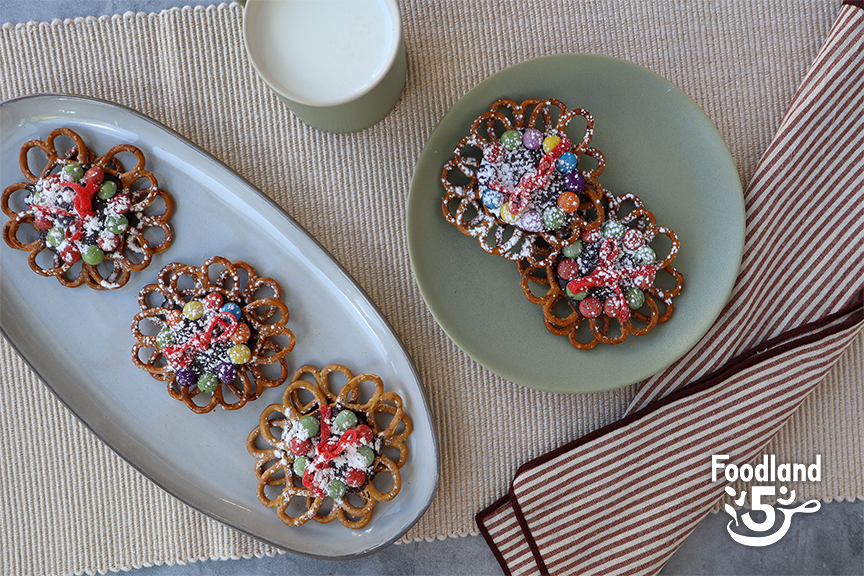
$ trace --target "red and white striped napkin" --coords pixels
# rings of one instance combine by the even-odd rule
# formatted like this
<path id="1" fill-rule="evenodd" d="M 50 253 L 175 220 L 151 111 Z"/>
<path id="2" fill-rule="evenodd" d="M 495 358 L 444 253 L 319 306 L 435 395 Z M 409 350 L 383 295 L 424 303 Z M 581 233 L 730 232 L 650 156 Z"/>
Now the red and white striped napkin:
<path id="1" fill-rule="evenodd" d="M 643 382 L 623 419 L 520 466 L 508 494 L 477 514 L 477 524 L 507 574 L 655 574 L 724 493 L 724 480 L 711 482 L 711 455 L 726 454 L 738 467 L 753 460 L 810 393 L 864 326 L 864 0 L 846 0 L 825 44 L 797 92 L 774 139 L 762 158 L 745 195 L 747 231 L 742 267 L 732 295 L 718 321 L 695 348 L 669 368 Z"/>

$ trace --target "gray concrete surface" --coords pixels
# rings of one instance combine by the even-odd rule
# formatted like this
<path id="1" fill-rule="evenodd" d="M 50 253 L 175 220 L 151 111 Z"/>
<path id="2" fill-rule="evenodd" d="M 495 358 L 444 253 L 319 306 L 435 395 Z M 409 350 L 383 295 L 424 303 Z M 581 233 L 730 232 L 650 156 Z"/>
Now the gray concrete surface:
<path id="1" fill-rule="evenodd" d="M 762 548 L 749 548 L 734 542 L 725 531 L 729 517 L 724 514 L 709 515 L 675 553 L 661 572 L 663 576 L 696 575 L 731 576 L 737 575 L 786 576 L 864 576 L 864 501 L 823 504 L 821 511 L 796 517 L 788 534 L 776 544 Z M 370 575 L 494 575 L 502 573 L 494 557 L 480 536 L 392 546 L 378 553 L 358 560 L 330 562 L 283 554 L 270 558 L 196 562 L 183 565 L 145 567 L 132 571 L 131 576 L 188 576 L 210 574 L 226 576 Z M 206 5 L 214 2 L 187 0 L 0 0 L 0 23 L 11 22 L 41 21 L 136 11 L 155 12 L 177 5 Z"/>

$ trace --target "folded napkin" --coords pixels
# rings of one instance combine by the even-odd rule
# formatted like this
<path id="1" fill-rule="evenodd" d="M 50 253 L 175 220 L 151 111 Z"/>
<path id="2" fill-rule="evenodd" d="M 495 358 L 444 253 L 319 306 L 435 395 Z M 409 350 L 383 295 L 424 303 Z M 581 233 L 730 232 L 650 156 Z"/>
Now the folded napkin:
<path id="1" fill-rule="evenodd" d="M 729 454 L 728 464 L 740 466 L 753 460 L 817 385 L 864 325 L 864 0 L 846 1 L 825 43 L 799 89 L 745 194 L 747 231 L 742 265 L 732 296 L 717 322 L 693 350 L 667 369 L 642 383 L 624 418 L 519 467 L 508 494 L 475 516 L 478 526 L 507 574 L 653 574 L 660 570 L 669 557 L 724 494 L 726 479 L 711 482 L 711 455 Z"/>

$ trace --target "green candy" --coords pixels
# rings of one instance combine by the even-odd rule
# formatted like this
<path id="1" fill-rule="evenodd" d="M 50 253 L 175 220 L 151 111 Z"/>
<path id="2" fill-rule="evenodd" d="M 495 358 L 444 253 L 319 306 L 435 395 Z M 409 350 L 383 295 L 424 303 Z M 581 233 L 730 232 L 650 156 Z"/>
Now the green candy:
<path id="1" fill-rule="evenodd" d="M 173 344 L 176 342 L 176 338 L 172 330 L 166 327 L 159 331 L 156 337 L 156 341 L 157 345 L 160 349 Z"/>
<path id="2" fill-rule="evenodd" d="M 625 298 L 629 307 L 632 309 L 636 309 L 640 308 L 644 304 L 645 298 L 643 291 L 635 287 L 631 287 L 625 291 Z"/>
<path id="3" fill-rule="evenodd" d="M 79 165 L 75 164 L 70 164 L 63 167 L 63 172 L 69 176 L 76 181 L 80 180 L 84 176 L 84 172 L 83 168 Z"/>
<path id="4" fill-rule="evenodd" d="M 341 431 L 345 431 L 354 427 L 357 423 L 357 417 L 351 410 L 344 410 L 339 412 L 335 419 L 335 427 Z"/>
<path id="5" fill-rule="evenodd" d="M 646 265 L 654 263 L 656 259 L 656 255 L 654 251 L 648 245 L 644 245 L 635 251 L 633 255 L 638 265 Z"/>
<path id="6" fill-rule="evenodd" d="M 579 293 L 573 294 L 567 287 L 566 292 L 567 296 L 574 300 L 578 301 L 582 300 L 588 296 L 588 292 L 587 290 Z"/>
<path id="7" fill-rule="evenodd" d="M 52 247 L 56 247 L 60 245 L 65 239 L 65 233 L 63 229 L 59 227 L 53 227 L 47 231 L 45 240 L 48 245 Z"/>
<path id="8" fill-rule="evenodd" d="M 576 240 L 574 243 L 562 249 L 562 253 L 565 257 L 573 259 L 577 258 L 581 253 L 583 246 L 581 240 Z"/>
<path id="9" fill-rule="evenodd" d="M 516 130 L 508 130 L 501 135 L 500 141 L 503 146 L 509 150 L 513 150 L 519 147 L 522 143 L 522 135 Z"/>
<path id="10" fill-rule="evenodd" d="M 375 453 L 373 449 L 366 446 L 361 446 L 363 447 L 358 448 L 358 453 L 364 458 L 366 467 L 373 466 L 375 459 Z"/>
<path id="11" fill-rule="evenodd" d="M 107 180 L 101 184 L 98 194 L 99 198 L 106 200 L 112 198 L 116 194 L 117 190 L 116 184 L 113 181 Z"/>
<path id="12" fill-rule="evenodd" d="M 294 459 L 292 466 L 294 473 L 298 476 L 302 476 L 309 462 L 309 459 L 305 457 L 299 457 Z"/>
<path id="13" fill-rule="evenodd" d="M 47 198 L 44 192 L 40 189 L 35 192 L 31 194 L 30 200 L 29 204 L 39 205 L 43 205 L 47 202 Z"/>
<path id="14" fill-rule="evenodd" d="M 603 233 L 604 237 L 617 240 L 621 240 L 626 231 L 626 226 L 618 221 L 612 220 L 607 222 L 603 226 Z"/>
<path id="15" fill-rule="evenodd" d="M 565 216 L 564 212 L 560 208 L 552 206 L 544 210 L 542 216 L 544 226 L 548 229 L 553 230 L 560 228 L 564 224 Z"/>
<path id="16" fill-rule="evenodd" d="M 309 415 L 301 418 L 299 421 L 300 426 L 304 428 L 307 432 L 310 437 L 315 435 L 319 432 L 320 428 L 319 424 L 318 419 L 311 415 Z"/>
<path id="17" fill-rule="evenodd" d="M 197 385 L 198 389 L 205 392 L 211 392 L 215 391 L 219 384 L 219 378 L 214 374 L 209 372 L 205 372 L 198 378 Z"/>
<path id="18" fill-rule="evenodd" d="M 82 260 L 86 263 L 92 265 L 97 265 L 102 262 L 104 258 L 104 251 L 96 245 L 86 245 L 80 252 Z"/>
<path id="19" fill-rule="evenodd" d="M 340 480 L 334 478 L 329 484 L 326 490 L 329 497 L 333 499 L 338 499 L 344 496 L 347 491 L 347 485 Z"/>
<path id="20" fill-rule="evenodd" d="M 105 225 L 106 230 L 114 234 L 120 234 L 128 228 L 128 219 L 122 215 L 113 215 L 106 218 Z"/>

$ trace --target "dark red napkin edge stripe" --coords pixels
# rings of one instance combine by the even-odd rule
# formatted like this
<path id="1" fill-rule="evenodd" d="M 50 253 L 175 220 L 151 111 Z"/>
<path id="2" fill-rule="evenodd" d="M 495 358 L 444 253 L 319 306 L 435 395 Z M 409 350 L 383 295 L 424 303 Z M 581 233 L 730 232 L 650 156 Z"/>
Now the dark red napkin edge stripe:
<path id="1" fill-rule="evenodd" d="M 864 0 L 844 0 L 843 3 L 845 5 L 849 5 L 864 9 Z"/>
<path id="2" fill-rule="evenodd" d="M 834 313 L 786 332 L 744 352 L 713 373 L 666 396 L 650 403 L 640 410 L 575 440 L 563 445 L 520 466 L 514 477 L 531 468 L 541 465 L 566 452 L 644 417 L 669 404 L 705 390 L 760 362 L 799 346 L 809 344 L 853 326 L 864 319 L 864 289 L 853 303 Z M 525 520 L 511 484 L 507 494 L 476 514 L 475 521 L 480 531 L 507 576 L 511 573 L 483 522 L 489 516 L 498 508 L 509 501 L 528 545 L 542 574 L 549 573 Z M 849 318 L 822 331 L 812 332 L 850 314 Z"/>

